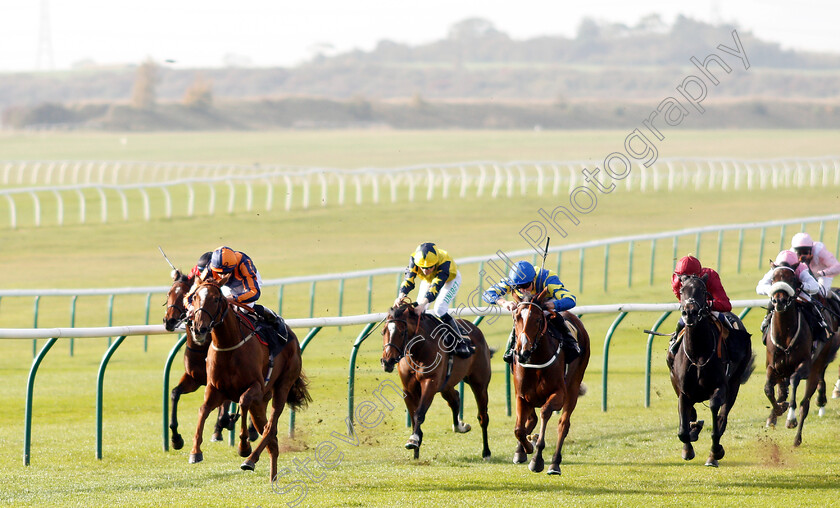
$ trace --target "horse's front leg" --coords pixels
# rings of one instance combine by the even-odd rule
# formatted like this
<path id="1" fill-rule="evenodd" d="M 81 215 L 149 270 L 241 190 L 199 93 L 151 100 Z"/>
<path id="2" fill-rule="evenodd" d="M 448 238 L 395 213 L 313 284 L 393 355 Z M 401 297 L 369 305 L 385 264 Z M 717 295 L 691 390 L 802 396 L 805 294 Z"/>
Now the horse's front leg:
<path id="1" fill-rule="evenodd" d="M 766 421 L 766 427 L 775 427 L 777 417 L 782 415 L 787 409 L 787 401 L 783 402 L 781 406 L 775 394 L 774 389 L 780 380 L 775 370 L 772 365 L 768 365 L 766 372 L 766 382 L 764 388 L 764 392 L 770 403 L 770 413 Z"/>
<path id="2" fill-rule="evenodd" d="M 810 361 L 803 361 L 796 369 L 790 378 L 789 404 L 786 427 L 791 429 L 797 427 L 796 411 L 797 405 L 797 391 L 800 381 L 808 379 L 810 372 Z"/>
<path id="3" fill-rule="evenodd" d="M 817 368 L 812 368 L 811 372 L 807 380 L 805 391 L 800 405 L 798 427 L 797 433 L 794 440 L 794 446 L 800 446 L 802 441 L 802 433 L 805 420 L 809 412 L 810 404 L 810 400 L 814 393 L 817 389 L 822 376 L 824 372 L 824 367 L 821 373 Z"/>
<path id="4" fill-rule="evenodd" d="M 712 445 L 710 453 L 705 465 L 713 467 L 718 467 L 718 460 L 722 459 L 725 453 L 724 449 L 720 444 L 720 439 L 725 430 L 728 408 L 726 407 L 727 391 L 725 386 L 721 386 L 714 391 L 709 401 L 709 406 L 712 416 Z"/>
<path id="5" fill-rule="evenodd" d="M 551 417 L 553 412 L 562 408 L 563 396 L 563 392 L 552 395 L 546 403 L 541 409 L 540 418 L 540 428 L 539 433 L 535 441 L 535 452 L 529 465 L 529 469 L 533 472 L 538 473 L 543 471 L 544 467 L 544 460 L 542 454 L 545 447 L 545 435 L 548 423 Z"/>
<path id="6" fill-rule="evenodd" d="M 421 428 L 428 410 L 434 398 L 436 391 L 435 387 L 436 383 L 431 379 L 425 379 L 420 382 L 420 396 L 416 411 L 413 417 L 413 432 L 405 446 L 408 449 L 414 450 L 414 459 L 419 458 L 419 449 L 422 444 L 423 433 Z"/>
<path id="7" fill-rule="evenodd" d="M 193 377 L 185 373 L 180 380 L 177 386 L 173 388 L 170 395 L 171 405 L 171 415 L 169 427 L 171 432 L 171 442 L 173 449 L 178 450 L 182 448 L 184 444 L 183 438 L 178 432 L 178 426 L 177 411 L 179 400 L 181 395 L 194 392 L 201 386 Z"/>
<path id="8" fill-rule="evenodd" d="M 205 398 L 204 403 L 200 406 L 197 427 L 193 447 L 190 454 L 189 463 L 197 463 L 203 461 L 203 454 L 201 451 L 200 446 L 203 440 L 203 433 L 205 422 L 209 414 L 223 402 L 224 398 L 216 389 L 209 385 L 205 388 Z"/>
<path id="9" fill-rule="evenodd" d="M 684 444 L 682 454 L 683 460 L 692 460 L 695 456 L 692 444 L 692 413 L 696 414 L 693 410 L 693 404 L 685 394 L 680 394 L 678 401 L 679 423 L 678 437 Z"/>
<path id="10" fill-rule="evenodd" d="M 533 429 L 536 424 L 536 416 L 532 407 L 521 397 L 517 397 L 516 402 L 516 421 L 514 430 L 514 434 L 519 443 L 515 451 L 513 459 L 513 464 L 519 464 L 527 461 L 527 455 L 533 452 L 534 448 L 527 436 Z"/>

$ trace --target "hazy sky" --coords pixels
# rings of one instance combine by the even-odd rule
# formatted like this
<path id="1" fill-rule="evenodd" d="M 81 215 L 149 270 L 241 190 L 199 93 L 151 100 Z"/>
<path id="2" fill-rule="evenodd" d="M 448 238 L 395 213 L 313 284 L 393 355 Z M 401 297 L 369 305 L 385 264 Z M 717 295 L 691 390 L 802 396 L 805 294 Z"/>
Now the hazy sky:
<path id="1" fill-rule="evenodd" d="M 370 50 L 382 39 L 408 43 L 421 43 L 443 38 L 452 24 L 472 16 L 491 20 L 496 28 L 519 40 L 539 35 L 574 35 L 583 16 L 633 25 L 646 14 L 657 13 L 669 23 L 680 13 L 697 19 L 733 22 L 765 39 L 780 42 L 782 47 L 840 52 L 840 3 L 835 0 L 706 0 L 684 1 L 670 0 L 602 1 L 596 0 L 569 2 L 542 0 L 425 0 L 421 2 L 356 0 L 348 1 L 318 0 L 226 0 L 0 0 L 0 71 L 36 70 L 38 64 L 42 1 L 49 4 L 49 30 L 54 68 L 65 69 L 80 61 L 89 60 L 101 64 L 137 63 L 149 56 L 158 61 L 173 60 L 172 66 L 179 68 L 221 66 L 232 56 L 243 58 L 258 66 L 293 65 L 309 58 L 319 44 L 330 44 L 340 52 L 356 48 Z M 39 67 L 49 68 L 48 59 L 43 56 Z"/>

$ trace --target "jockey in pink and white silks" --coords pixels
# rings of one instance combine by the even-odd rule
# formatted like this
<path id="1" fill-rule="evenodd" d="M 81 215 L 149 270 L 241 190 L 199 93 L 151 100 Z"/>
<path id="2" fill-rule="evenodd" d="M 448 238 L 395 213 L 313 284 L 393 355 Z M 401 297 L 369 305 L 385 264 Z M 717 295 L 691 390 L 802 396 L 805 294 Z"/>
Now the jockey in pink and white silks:
<path id="1" fill-rule="evenodd" d="M 830 251 L 828 251 L 822 242 L 814 242 L 808 233 L 797 233 L 792 239 L 791 248 L 796 254 L 800 262 L 807 266 L 820 285 L 820 292 L 824 297 L 829 298 L 832 296 L 831 289 L 833 279 L 840 271 L 840 263 Z"/>
<path id="2" fill-rule="evenodd" d="M 819 292 L 820 286 L 811 274 L 806 265 L 800 262 L 796 254 L 789 250 L 784 250 L 777 255 L 774 265 L 763 277 L 756 286 L 756 293 L 772 297 L 772 293 L 776 290 L 772 281 L 774 272 L 777 267 L 785 267 L 794 271 L 801 283 L 801 290 L 797 296 L 805 309 L 804 315 L 812 329 L 815 340 L 825 341 L 826 337 L 822 331 L 828 328 L 814 302 L 811 297 Z M 763 333 L 769 325 L 772 308 L 771 304 L 760 328 Z M 795 288 L 788 288 L 788 290 L 795 290 Z"/>

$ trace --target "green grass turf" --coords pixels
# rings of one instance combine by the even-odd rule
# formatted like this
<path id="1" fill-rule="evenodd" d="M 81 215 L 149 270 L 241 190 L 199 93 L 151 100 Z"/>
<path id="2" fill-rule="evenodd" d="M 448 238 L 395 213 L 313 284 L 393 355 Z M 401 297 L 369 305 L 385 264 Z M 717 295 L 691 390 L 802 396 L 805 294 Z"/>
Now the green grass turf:
<path id="1" fill-rule="evenodd" d="M 840 417 L 837 401 L 829 401 L 826 417 L 808 416 L 802 448 L 792 448 L 793 430 L 765 428 L 761 342 L 754 338 L 758 370 L 742 390 L 723 440 L 727 453 L 718 470 L 702 467 L 710 442 L 707 427 L 696 446 L 698 458 L 687 464 L 680 459 L 676 404 L 664 363 L 665 338 L 654 341 L 651 408 L 644 408 L 644 333 L 657 315 L 629 315 L 613 339 L 609 357 L 609 411 L 601 412 L 603 336 L 614 316 L 588 316 L 584 320 L 593 338 L 593 354 L 585 380 L 590 390 L 577 407 L 564 454 L 563 477 L 552 478 L 509 463 L 514 448 L 513 419 L 505 415 L 503 364 L 497 354 L 491 384 L 490 463 L 482 462 L 474 401 L 467 389 L 465 418 L 475 429 L 467 435 L 453 435 L 445 403 L 437 398 L 428 415 L 421 459 L 414 462 L 402 447 L 409 434 L 401 407 L 383 411 L 384 421 L 373 429 L 360 429 L 360 446 L 347 445 L 330 434 L 346 431 L 348 354 L 360 327 L 324 330 L 305 351 L 304 367 L 311 379 L 313 406 L 298 415 L 296 440 L 285 440 L 279 466 L 293 471 L 284 481 L 305 481 L 309 492 L 300 506 L 386 506 L 401 503 L 429 506 L 553 503 L 568 506 L 700 505 L 763 506 L 776 499 L 801 499 L 807 505 L 832 505 L 836 496 L 840 451 L 834 438 Z M 95 375 L 107 339 L 76 339 L 72 358 L 62 338 L 42 363 L 35 391 L 31 466 L 22 466 L 25 381 L 32 357 L 31 341 L 0 342 L 0 395 L 6 403 L 0 421 L 0 504 L 19 506 L 258 506 L 277 506 L 293 500 L 293 494 L 279 494 L 269 485 L 266 454 L 254 474 L 238 470 L 241 459 L 226 444 L 204 442 L 205 462 L 194 466 L 186 462 L 201 392 L 182 397 L 181 431 L 188 443 L 183 450 L 162 452 L 162 367 L 175 336 L 149 337 L 148 353 L 143 351 L 143 337 L 129 337 L 112 359 L 105 378 L 104 459 L 95 459 Z M 3 284 L 5 288 L 97 287 L 167 285 L 168 269 L 156 251 L 160 243 L 176 263 L 186 268 L 203 251 L 224 243 L 252 254 L 265 278 L 402 265 L 418 242 L 434 240 L 457 257 L 527 248 L 517 231 L 536 217 L 536 209 L 557 206 L 556 198 L 518 198 L 507 200 L 454 200 L 252 214 L 111 224 L 29 227 L 3 233 L 3 252 L 11 253 Z M 837 208 L 837 189 L 739 193 L 612 193 L 563 240 L 553 237 L 552 244 L 712 224 L 787 218 L 829 213 Z M 670 241 L 658 244 L 654 285 L 648 284 L 650 242 L 636 244 L 632 288 L 627 287 L 627 249 L 612 248 L 607 292 L 603 291 L 604 251 L 598 248 L 586 256 L 583 288 L 578 287 L 578 256 L 564 255 L 560 275 L 582 304 L 673 301 L 667 279 L 673 262 Z M 736 132 L 696 133 L 696 153 L 688 135 L 681 155 L 761 155 L 759 144 L 778 150 L 764 155 L 821 155 L 832 152 L 836 133 Z M 432 139 L 461 138 L 464 156 L 454 146 L 440 160 L 505 157 L 485 148 L 501 145 L 506 133 L 390 133 L 382 166 L 433 160 L 400 153 L 400 140 L 420 146 Z M 741 273 L 736 271 L 737 234 L 726 234 L 721 273 L 732 298 L 754 298 L 753 287 L 767 265 L 758 261 L 758 232 L 746 235 Z M 399 379 L 381 372 L 379 334 L 373 334 L 363 346 L 356 375 L 356 403 L 369 399 L 380 381 Z M 313 467 L 320 481 L 305 480 L 293 461 L 314 461 L 318 443 L 334 441 L 342 462 L 329 472 Z M 183 150 L 184 160 L 200 160 L 184 143 L 148 135 L 148 150 L 125 158 L 172 160 Z M 4 298 L 0 304 L 0 326 L 32 326 L 32 299 Z M 107 297 L 80 299 L 76 326 L 105 325 Z M 67 326 L 69 298 L 42 298 L 40 326 Z M 145 298 L 117 297 L 113 324 L 141 323 Z M 285 289 L 284 316 L 308 315 L 308 284 Z M 19 138 L 21 158 L 85 157 L 123 158 L 119 155 L 46 152 L 22 149 L 37 136 Z M 337 284 L 325 284 L 316 297 L 316 315 L 333 315 L 336 309 Z M 582 146 L 588 138 L 599 159 L 611 149 L 610 133 L 568 133 Z M 393 298 L 396 281 L 389 276 L 375 283 L 374 310 L 384 310 Z M 500 347 L 510 327 L 506 320 L 481 325 L 492 347 Z M 349 286 L 345 313 L 362 312 L 365 283 Z M 716 265 L 716 235 L 704 235 L 700 256 L 707 265 Z M 776 254 L 781 231 L 768 229 L 764 259 Z M 349 161 L 355 158 L 364 133 L 347 133 Z M 695 238 L 680 238 L 679 255 L 696 250 Z M 44 138 L 69 151 L 73 135 Z M 152 322 L 160 320 L 162 297 L 153 297 Z M 834 223 L 825 232 L 826 243 L 833 246 L 838 235 Z M 72 141 L 88 140 L 91 149 L 108 136 L 88 135 Z M 526 158 L 540 158 L 554 149 L 543 145 Z M 341 133 L 326 133 L 323 139 L 333 148 Z M 745 322 L 755 332 L 760 317 L 756 311 Z M 281 133 L 308 139 L 315 146 L 316 133 Z M 342 150 L 325 151 L 325 158 L 339 161 Z M 181 370 L 177 359 L 170 380 L 174 386 Z M 474 266 L 462 291 L 476 284 Z M 267 289 L 266 302 L 276 302 L 277 293 Z M 552 450 L 557 436 L 550 431 L 547 450 Z M 833 384 L 836 371 L 833 363 L 826 377 Z M 709 422 L 708 410 L 698 405 L 698 413 Z"/>

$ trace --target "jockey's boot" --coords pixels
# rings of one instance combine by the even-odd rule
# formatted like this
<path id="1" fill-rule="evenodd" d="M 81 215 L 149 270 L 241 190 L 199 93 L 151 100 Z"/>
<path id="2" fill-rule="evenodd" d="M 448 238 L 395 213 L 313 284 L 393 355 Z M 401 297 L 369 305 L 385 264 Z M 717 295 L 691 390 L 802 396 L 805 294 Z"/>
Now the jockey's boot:
<path id="1" fill-rule="evenodd" d="M 676 327 L 675 331 L 672 335 L 669 344 L 668 350 L 672 355 L 676 355 L 680 342 L 679 338 L 680 332 L 684 329 L 685 325 L 683 321 L 679 320 Z"/>
<path id="2" fill-rule="evenodd" d="M 514 351 L 513 347 L 515 335 L 515 326 L 511 331 L 507 342 L 505 351 L 503 357 L 503 361 L 509 364 L 512 364 L 514 356 Z"/>
<path id="3" fill-rule="evenodd" d="M 760 330 L 762 333 L 766 332 L 766 331 L 770 324 L 772 312 L 772 307 L 768 306 L 766 314 L 760 326 Z"/>
<path id="4" fill-rule="evenodd" d="M 451 315 L 446 313 L 441 317 L 441 321 L 451 329 L 455 337 L 455 341 L 454 353 L 461 358 L 468 358 L 474 353 L 475 349 L 468 336 L 463 335 L 459 327 Z"/>
<path id="5" fill-rule="evenodd" d="M 283 319 L 271 309 L 259 304 L 255 304 L 254 309 L 259 316 L 268 324 L 272 326 L 281 344 L 285 344 L 287 342 L 288 338 L 286 334 L 286 328 Z"/>
<path id="6" fill-rule="evenodd" d="M 557 313 L 555 317 L 550 320 L 551 324 L 558 333 L 561 343 L 561 347 L 566 353 L 566 362 L 569 363 L 578 357 L 581 352 L 580 347 L 576 339 L 572 336 L 567 327 L 565 320 L 561 314 Z"/>

